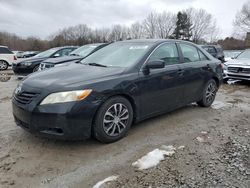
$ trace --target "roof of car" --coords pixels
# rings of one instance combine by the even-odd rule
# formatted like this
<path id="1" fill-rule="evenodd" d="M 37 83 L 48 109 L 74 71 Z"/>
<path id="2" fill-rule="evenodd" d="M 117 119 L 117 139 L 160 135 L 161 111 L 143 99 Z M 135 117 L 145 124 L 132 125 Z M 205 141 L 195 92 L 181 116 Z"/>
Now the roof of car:
<path id="1" fill-rule="evenodd" d="M 219 45 L 214 45 L 210 44 L 212 45 L 208 44 L 206 45 L 200 45 L 198 46 L 207 47 L 217 47 L 221 48 L 221 46 Z"/>
<path id="2" fill-rule="evenodd" d="M 183 42 L 192 43 L 192 42 L 184 40 L 170 39 L 133 39 L 129 40 L 119 41 L 117 42 L 132 43 L 153 43 L 155 44 L 165 42 Z"/>
<path id="3" fill-rule="evenodd" d="M 0 47 L 5 48 L 9 48 L 6 46 L 0 45 Z"/>
<path id="4" fill-rule="evenodd" d="M 55 47 L 50 49 L 57 49 L 70 48 L 78 48 L 80 46 L 63 46 L 59 47 Z"/>

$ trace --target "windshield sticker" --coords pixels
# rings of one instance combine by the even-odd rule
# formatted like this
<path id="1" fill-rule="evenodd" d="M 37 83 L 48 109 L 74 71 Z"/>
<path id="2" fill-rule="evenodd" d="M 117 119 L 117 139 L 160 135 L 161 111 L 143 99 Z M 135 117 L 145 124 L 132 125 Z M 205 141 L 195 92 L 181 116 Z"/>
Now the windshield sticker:
<path id="1" fill-rule="evenodd" d="M 132 50 L 136 50 L 147 49 L 149 47 L 146 45 L 144 46 L 132 46 L 128 49 Z"/>

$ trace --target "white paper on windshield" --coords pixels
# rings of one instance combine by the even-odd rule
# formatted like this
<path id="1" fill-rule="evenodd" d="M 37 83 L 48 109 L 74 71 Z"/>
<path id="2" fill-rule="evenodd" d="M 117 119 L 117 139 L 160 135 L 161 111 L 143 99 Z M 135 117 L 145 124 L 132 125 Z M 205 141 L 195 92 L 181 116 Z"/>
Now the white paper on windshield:
<path id="1" fill-rule="evenodd" d="M 147 49 L 149 47 L 146 45 L 142 46 L 132 46 L 128 49 L 132 50 L 136 50 Z"/>

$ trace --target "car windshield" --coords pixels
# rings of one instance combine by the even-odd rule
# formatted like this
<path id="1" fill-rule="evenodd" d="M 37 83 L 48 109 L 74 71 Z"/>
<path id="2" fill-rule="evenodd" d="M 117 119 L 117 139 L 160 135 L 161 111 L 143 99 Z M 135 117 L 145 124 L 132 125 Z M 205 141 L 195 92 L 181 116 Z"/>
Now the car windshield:
<path id="1" fill-rule="evenodd" d="M 47 50 L 36 55 L 33 57 L 49 57 L 57 51 L 59 49 L 53 48 L 48 50 Z"/>
<path id="2" fill-rule="evenodd" d="M 250 50 L 247 50 L 243 52 L 239 55 L 238 55 L 236 59 L 250 59 Z"/>
<path id="3" fill-rule="evenodd" d="M 71 56 L 77 55 L 75 56 L 80 56 L 84 57 L 88 55 L 97 47 L 99 46 L 97 45 L 85 45 L 83 46 L 79 48 L 78 48 L 70 53 Z"/>
<path id="4" fill-rule="evenodd" d="M 97 51 L 81 61 L 81 63 L 86 64 L 97 64 L 105 66 L 120 67 L 128 67 L 134 64 L 147 52 L 151 45 L 152 44 L 144 43 L 119 43 L 119 42 L 110 45 Z"/>

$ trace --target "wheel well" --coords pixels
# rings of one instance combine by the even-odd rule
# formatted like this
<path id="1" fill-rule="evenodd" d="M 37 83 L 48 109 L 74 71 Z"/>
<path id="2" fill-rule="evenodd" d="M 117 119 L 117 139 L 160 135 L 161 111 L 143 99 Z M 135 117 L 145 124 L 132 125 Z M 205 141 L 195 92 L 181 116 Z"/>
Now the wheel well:
<path id="1" fill-rule="evenodd" d="M 6 62 L 9 66 L 9 64 L 6 60 L 2 59 L 0 59 L 0 61 Z"/>
<path id="2" fill-rule="evenodd" d="M 217 87 L 219 87 L 220 83 L 219 84 L 219 79 L 216 77 L 211 78 L 214 79 L 216 83 Z"/>

